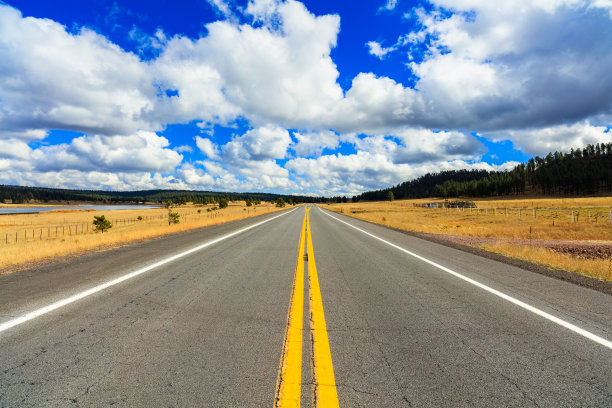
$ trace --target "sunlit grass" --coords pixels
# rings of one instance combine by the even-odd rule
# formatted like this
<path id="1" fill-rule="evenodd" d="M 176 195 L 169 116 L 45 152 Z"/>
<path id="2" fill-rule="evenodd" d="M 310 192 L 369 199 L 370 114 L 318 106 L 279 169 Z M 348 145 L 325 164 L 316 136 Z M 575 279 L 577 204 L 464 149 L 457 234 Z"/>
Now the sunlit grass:
<path id="1" fill-rule="evenodd" d="M 589 259 L 579 258 L 569 255 L 557 253 L 549 249 L 524 245 L 517 245 L 506 243 L 498 243 L 479 246 L 483 249 L 509 257 L 525 260 L 539 264 L 585 275 L 603 280 L 612 281 L 612 259 Z"/>
<path id="2" fill-rule="evenodd" d="M 167 212 L 166 208 L 154 209 L 106 211 L 63 211 L 35 214 L 5 215 L 0 216 L 0 269 L 11 266 L 52 257 L 62 256 L 88 250 L 108 247 L 212 225 L 233 221 L 280 210 L 269 202 L 256 206 L 247 207 L 243 202 L 233 202 L 223 210 L 206 211 L 213 206 L 184 206 L 176 207 L 171 211 L 180 213 L 180 224 L 168 225 Z M 105 233 L 92 231 L 93 215 L 104 215 L 113 222 L 113 227 Z M 17 243 L 15 243 L 15 233 L 17 233 Z M 144 219 L 138 221 L 139 216 Z M 56 227 L 59 236 L 56 236 Z"/>
<path id="3" fill-rule="evenodd" d="M 477 209 L 430 209 L 413 206 L 413 202 L 419 204 L 428 200 L 399 200 L 391 202 L 377 202 L 332 204 L 324 207 L 361 219 L 406 230 L 429 233 L 480 237 L 585 240 L 612 240 L 612 225 L 609 218 L 609 212 L 612 207 L 612 198 L 605 200 L 598 198 L 589 203 L 587 199 L 564 200 L 557 202 L 546 200 L 547 204 L 556 205 L 550 209 L 539 207 L 534 211 L 526 206 L 534 200 L 508 200 L 514 206 L 506 205 L 504 201 L 476 201 Z M 606 202 L 609 207 L 598 207 Z M 572 223 L 572 210 L 575 218 Z M 488 207 L 493 202 L 495 206 Z M 522 211 L 519 217 L 519 207 Z"/>
<path id="4" fill-rule="evenodd" d="M 587 198 L 499 199 L 474 200 L 478 208 L 474 209 L 449 208 L 431 209 L 416 207 L 412 205 L 435 201 L 444 201 L 431 199 L 333 204 L 324 207 L 353 217 L 403 230 L 435 234 L 474 237 L 519 239 L 612 242 L 612 225 L 610 216 L 612 207 L 612 197 L 595 197 Z M 556 253 L 547 249 L 506 243 L 487 245 L 485 249 L 508 256 L 527 260 L 575 272 L 610 280 L 610 264 L 605 260 L 592 260 Z"/>

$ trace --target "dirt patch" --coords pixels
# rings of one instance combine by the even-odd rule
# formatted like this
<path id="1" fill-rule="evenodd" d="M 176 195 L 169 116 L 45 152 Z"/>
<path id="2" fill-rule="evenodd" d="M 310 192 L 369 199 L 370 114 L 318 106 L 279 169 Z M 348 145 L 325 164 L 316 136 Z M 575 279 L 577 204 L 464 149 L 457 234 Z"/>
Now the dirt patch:
<path id="1" fill-rule="evenodd" d="M 557 248 L 553 247 L 549 248 L 555 252 L 570 255 L 580 259 L 580 258 L 587 259 L 612 259 L 612 246 L 598 246 L 594 245 L 592 246 L 559 247 Z"/>

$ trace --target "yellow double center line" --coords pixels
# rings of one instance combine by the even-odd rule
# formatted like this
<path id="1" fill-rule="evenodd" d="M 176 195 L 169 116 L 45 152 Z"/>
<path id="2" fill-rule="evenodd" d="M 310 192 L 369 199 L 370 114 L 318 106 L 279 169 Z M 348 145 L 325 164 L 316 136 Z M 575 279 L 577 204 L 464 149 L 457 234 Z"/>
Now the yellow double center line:
<path id="1" fill-rule="evenodd" d="M 313 406 L 318 407 L 332 408 L 339 407 L 331 354 L 326 326 L 322 301 L 315 261 L 309 222 L 309 207 L 305 214 L 301 231 L 299 248 L 292 295 L 290 305 L 288 320 L 280 366 L 274 407 L 300 407 L 301 393 L 301 386 L 303 334 L 304 274 L 305 246 L 307 251 L 309 286 L 310 331 L 312 343 L 313 384 Z"/>

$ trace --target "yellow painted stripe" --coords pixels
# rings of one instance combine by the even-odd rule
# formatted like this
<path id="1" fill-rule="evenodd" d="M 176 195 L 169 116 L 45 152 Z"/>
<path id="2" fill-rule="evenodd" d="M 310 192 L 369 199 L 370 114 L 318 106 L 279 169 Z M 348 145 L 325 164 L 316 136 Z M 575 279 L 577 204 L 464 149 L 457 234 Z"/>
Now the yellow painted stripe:
<path id="1" fill-rule="evenodd" d="M 306 214 L 309 287 L 310 296 L 309 303 L 311 316 L 310 323 L 313 347 L 314 383 L 314 402 L 316 407 L 329 408 L 339 407 L 331 354 L 325 320 L 324 313 L 315 260 L 310 229 L 308 210 Z"/>
<path id="2" fill-rule="evenodd" d="M 305 214 L 301 230 L 299 248 L 293 288 L 288 316 L 282 355 L 277 382 L 277 389 L 275 399 L 274 407 L 284 408 L 293 407 L 300 407 L 301 389 L 302 346 L 303 330 L 304 275 L 304 255 L 306 220 L 306 214 Z"/>

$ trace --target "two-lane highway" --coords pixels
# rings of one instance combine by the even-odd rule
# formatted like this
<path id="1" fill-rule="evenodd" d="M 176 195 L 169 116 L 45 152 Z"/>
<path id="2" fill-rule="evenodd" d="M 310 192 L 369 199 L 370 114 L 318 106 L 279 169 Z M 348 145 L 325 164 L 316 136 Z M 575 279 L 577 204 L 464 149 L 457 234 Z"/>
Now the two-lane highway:
<path id="1" fill-rule="evenodd" d="M 108 406 L 254 407 L 272 405 L 294 270 L 303 210 L 292 212 L 99 292 L 59 309 L 0 333 L 0 405 L 4 407 L 39 406 Z M 13 309 L 24 310 L 23 304 L 41 306 L 46 300 L 36 300 L 36 289 L 51 301 L 72 294 L 65 279 L 73 278 L 80 291 L 84 286 L 79 278 L 93 271 L 96 276 L 87 280 L 97 284 L 113 279 L 261 221 L 259 218 L 154 241 L 44 268 L 40 275 L 32 271 L 0 277 L 1 316 L 11 315 Z M 52 285 L 58 285 L 60 296 L 53 295 Z M 99 264 L 106 264 L 110 270 L 103 274 Z M 42 287 L 33 284 L 40 278 Z M 50 279 L 56 272 L 58 281 Z"/>
<path id="2" fill-rule="evenodd" d="M 205 406 L 209 407 L 330 406 L 334 398 L 340 407 L 461 406 L 612 406 L 612 383 L 612 300 L 611 296 L 429 242 L 313 207 L 307 212 L 302 208 L 208 228 L 0 277 L 0 335 L 0 406 Z M 278 398 L 286 378 L 300 386 L 292 387 L 288 399 Z"/>
<path id="3" fill-rule="evenodd" d="M 318 210 L 312 211 L 310 218 L 338 389 L 341 406 L 488 406 L 587 406 L 602 407 L 612 405 L 612 349 L 589 339 L 400 250 L 407 249 L 416 255 L 504 293 L 608 340 L 612 340 L 612 298 L 607 295 L 419 239 L 379 226 Z"/>

